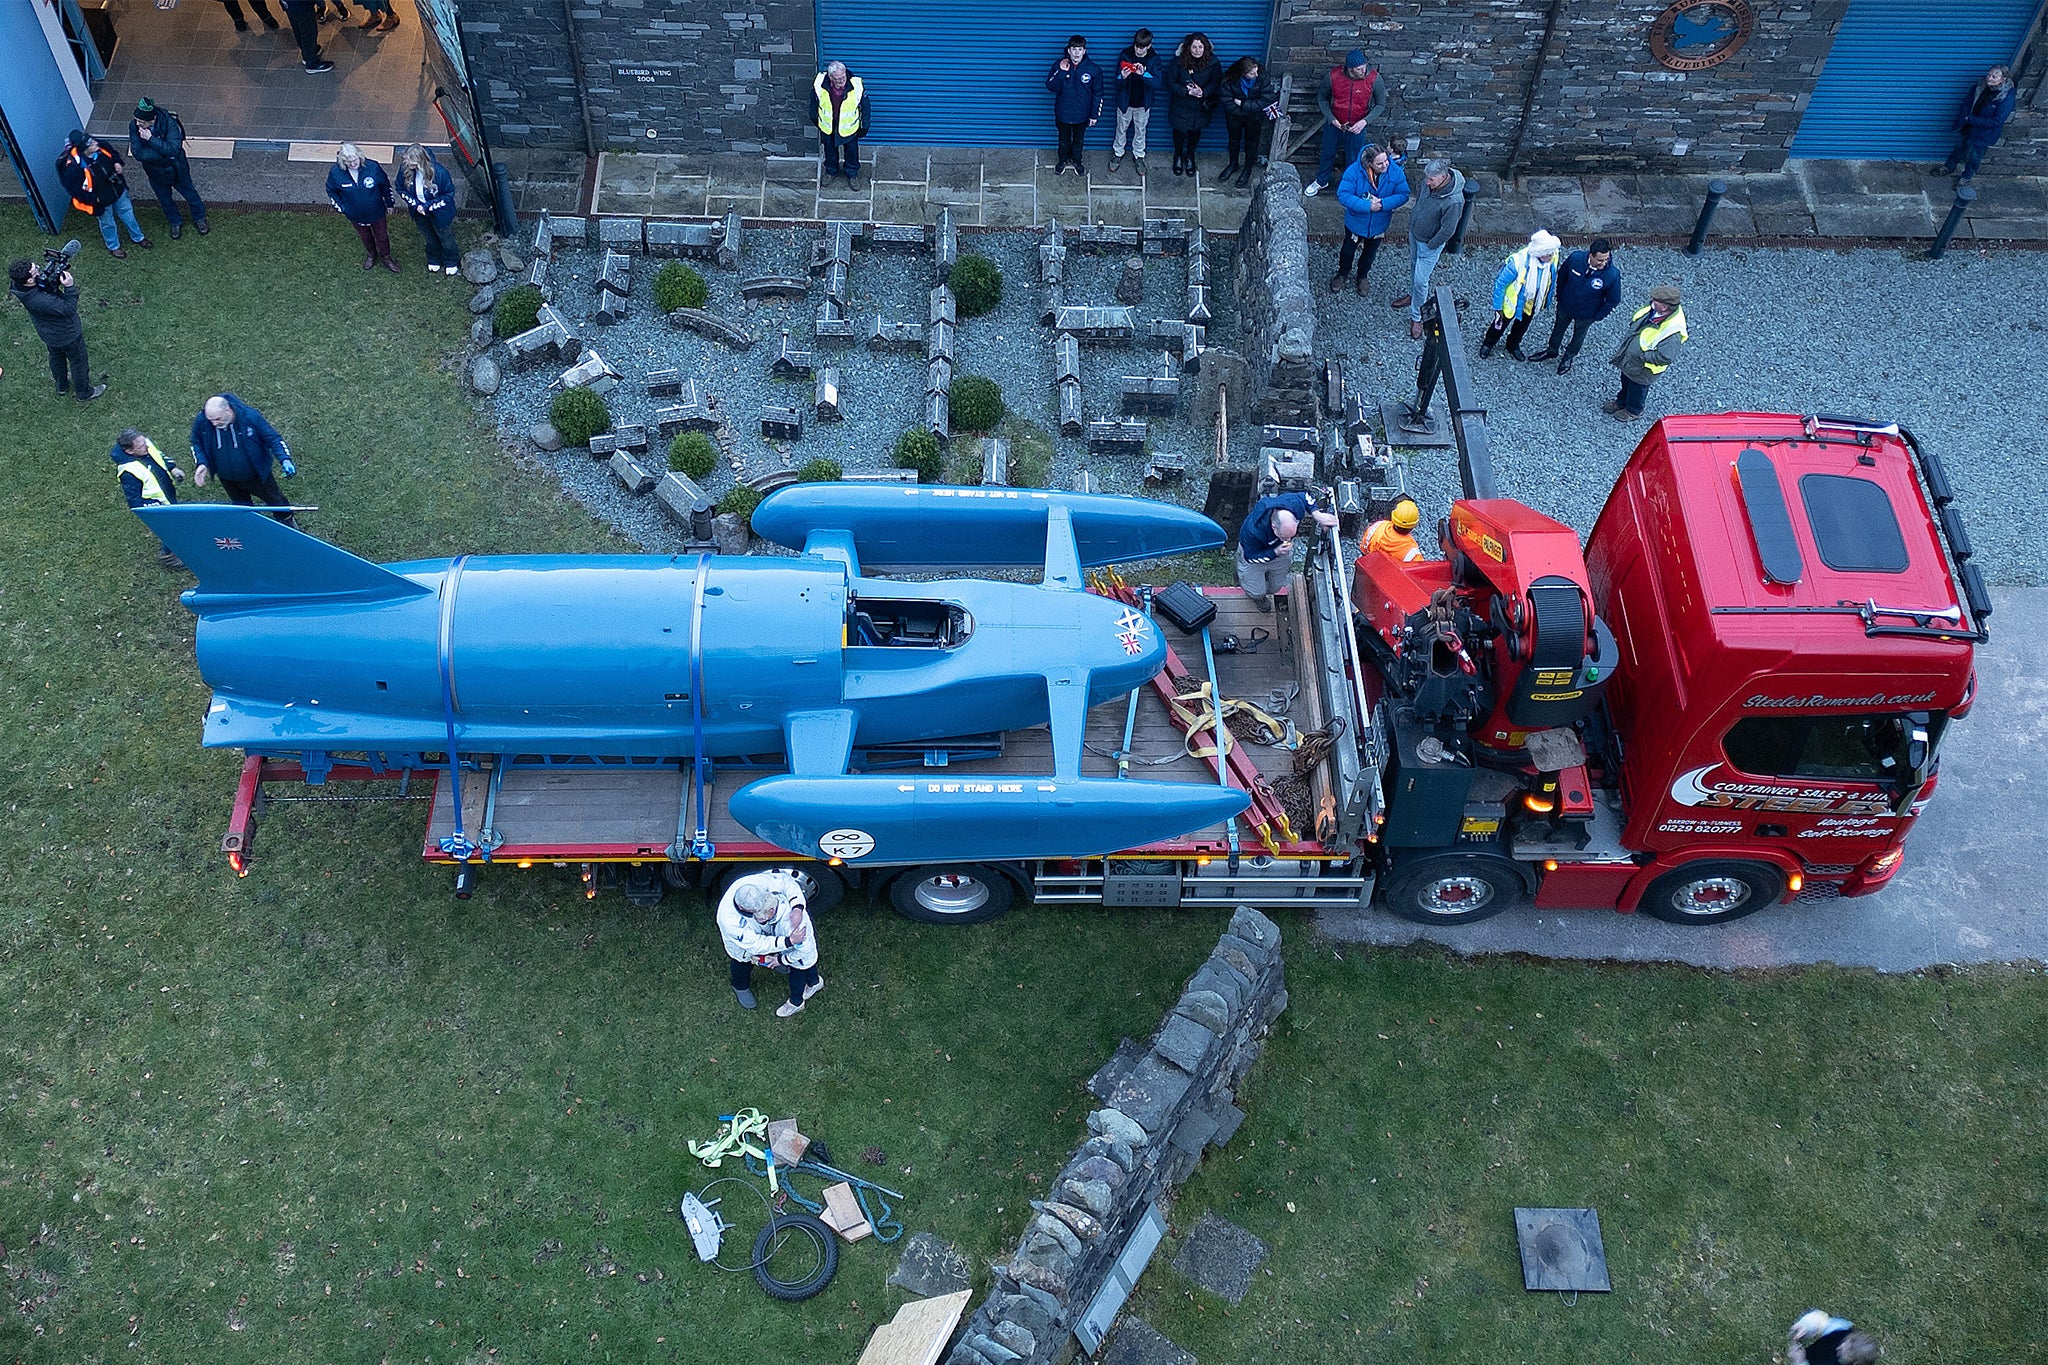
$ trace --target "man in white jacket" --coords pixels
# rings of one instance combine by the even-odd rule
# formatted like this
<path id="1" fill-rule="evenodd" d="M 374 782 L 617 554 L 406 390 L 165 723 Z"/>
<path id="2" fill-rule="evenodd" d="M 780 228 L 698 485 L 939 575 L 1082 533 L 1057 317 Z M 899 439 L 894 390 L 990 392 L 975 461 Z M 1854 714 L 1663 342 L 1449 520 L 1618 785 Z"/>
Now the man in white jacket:
<path id="1" fill-rule="evenodd" d="M 736 878 L 722 896 L 717 911 L 718 925 L 730 963 L 730 981 L 741 1008 L 751 1010 L 758 1005 L 751 988 L 753 966 L 760 965 L 789 969 L 789 1001 L 777 1009 L 778 1017 L 789 1018 L 802 1010 L 807 999 L 822 987 L 816 940 L 801 882 L 788 872 L 772 869 Z"/>

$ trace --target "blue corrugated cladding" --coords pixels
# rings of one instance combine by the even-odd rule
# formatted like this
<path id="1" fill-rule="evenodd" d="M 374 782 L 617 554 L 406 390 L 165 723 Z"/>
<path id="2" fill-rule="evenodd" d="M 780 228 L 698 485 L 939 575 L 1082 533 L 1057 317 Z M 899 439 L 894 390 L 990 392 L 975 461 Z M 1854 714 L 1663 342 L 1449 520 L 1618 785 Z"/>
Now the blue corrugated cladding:
<path id="1" fill-rule="evenodd" d="M 874 142 L 947 146 L 1052 146 L 1054 138 L 1051 97 L 1043 84 L 1070 34 L 1081 33 L 1089 44 L 1089 56 L 1112 78 L 1117 55 L 1140 26 L 1152 29 L 1157 50 L 1170 55 L 1186 34 L 1186 13 L 1123 0 L 1069 0 L 1059 5 L 1027 0 L 816 0 L 820 61 L 841 60 L 867 84 Z M 1214 0 L 1200 7 L 1201 27 L 1225 66 L 1246 53 L 1265 57 L 1270 0 Z M 1114 121 L 1112 94 L 1102 121 L 1089 135 L 1089 145 L 1107 147 Z M 1155 146 L 1170 145 L 1162 114 L 1155 117 L 1149 140 Z"/>
<path id="2" fill-rule="evenodd" d="M 1821 159 L 1939 160 L 1954 147 L 1953 122 L 1968 92 L 1989 66 L 2011 61 L 2040 7 L 2040 0 L 1852 0 L 1790 149 L 1791 157 Z"/>

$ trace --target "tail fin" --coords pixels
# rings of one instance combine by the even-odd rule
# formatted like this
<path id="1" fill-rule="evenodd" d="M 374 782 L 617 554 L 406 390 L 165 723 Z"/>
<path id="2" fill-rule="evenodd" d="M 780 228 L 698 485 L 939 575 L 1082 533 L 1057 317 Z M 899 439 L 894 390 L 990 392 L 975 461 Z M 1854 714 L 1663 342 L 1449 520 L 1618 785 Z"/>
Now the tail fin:
<path id="1" fill-rule="evenodd" d="M 140 509 L 147 526 L 198 576 L 198 587 L 185 595 L 186 604 L 200 617 L 308 599 L 382 600 L 427 594 L 430 590 L 388 570 L 278 522 L 253 508 L 218 504 L 183 504 Z"/>

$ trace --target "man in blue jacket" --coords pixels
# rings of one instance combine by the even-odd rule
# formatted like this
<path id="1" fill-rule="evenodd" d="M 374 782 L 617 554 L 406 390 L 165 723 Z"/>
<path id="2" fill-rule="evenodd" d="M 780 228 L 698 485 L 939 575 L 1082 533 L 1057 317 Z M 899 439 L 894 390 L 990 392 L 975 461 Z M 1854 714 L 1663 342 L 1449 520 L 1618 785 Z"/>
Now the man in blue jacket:
<path id="1" fill-rule="evenodd" d="M 176 483 L 184 478 L 183 471 L 138 429 L 126 428 L 118 435 L 109 455 L 119 471 L 119 480 L 127 506 L 139 514 L 144 507 L 177 505 Z M 182 570 L 187 566 L 160 540 L 158 564 L 168 570 Z"/>
<path id="2" fill-rule="evenodd" d="M 290 507 L 271 470 L 275 461 L 285 477 L 295 476 L 296 466 L 285 440 L 257 409 L 229 392 L 210 397 L 192 423 L 190 436 L 195 486 L 203 487 L 211 476 L 218 479 L 232 502 L 246 507 L 259 500 L 269 507 Z M 291 511 L 273 513 L 274 518 L 287 525 L 296 525 Z"/>
<path id="3" fill-rule="evenodd" d="M 1984 155 L 1999 139 L 2016 106 L 2016 87 L 2003 65 L 1991 67 L 1984 79 L 1976 84 L 1965 101 L 1955 124 L 1959 141 L 1942 168 L 1942 174 L 1955 174 L 1959 163 L 1962 169 L 1959 184 L 1969 182 L 1978 170 Z"/>
<path id="4" fill-rule="evenodd" d="M 1064 174 L 1070 165 L 1076 174 L 1085 174 L 1082 146 L 1086 131 L 1099 120 L 1105 97 L 1105 84 L 1100 68 L 1086 56 L 1087 46 L 1084 36 L 1074 35 L 1069 40 L 1063 56 L 1050 70 L 1045 86 L 1055 97 L 1055 118 L 1058 131 L 1056 174 Z"/>
<path id="5" fill-rule="evenodd" d="M 1557 374 L 1569 374 L 1589 326 L 1607 316 L 1619 304 L 1620 274 L 1612 259 L 1612 247 L 1607 237 L 1595 237 L 1587 249 L 1572 253 L 1558 272 L 1555 288 L 1555 312 L 1552 332 L 1544 350 L 1530 358 L 1537 361 L 1558 359 Z M 1569 324 L 1570 336 L 1560 355 L 1560 340 Z"/>
<path id="6" fill-rule="evenodd" d="M 170 236 L 175 240 L 183 236 L 183 217 L 173 197 L 174 191 L 183 197 L 191 211 L 197 231 L 203 236 L 209 232 L 207 209 L 194 184 L 185 145 L 186 133 L 176 112 L 162 108 L 146 95 L 137 103 L 130 125 L 130 152 L 141 165 L 169 224 Z"/>

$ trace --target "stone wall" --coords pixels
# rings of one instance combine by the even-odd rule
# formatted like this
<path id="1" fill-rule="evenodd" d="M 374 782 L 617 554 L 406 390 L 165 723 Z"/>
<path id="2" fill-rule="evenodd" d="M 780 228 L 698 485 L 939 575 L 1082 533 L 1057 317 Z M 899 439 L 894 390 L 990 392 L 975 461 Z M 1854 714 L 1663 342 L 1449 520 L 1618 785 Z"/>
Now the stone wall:
<path id="1" fill-rule="evenodd" d="M 1207 1146 L 1227 1140 L 1242 1117 L 1232 1096 L 1262 1049 L 1262 1038 L 1286 1004 L 1280 930 L 1268 917 L 1240 906 L 1213 953 L 1196 972 L 1147 1048 L 1123 1048 L 1090 1086 L 1111 1105 L 1089 1115 L 1090 1138 L 1077 1148 L 1028 1227 L 1012 1258 L 995 1266 L 994 1285 L 946 1359 L 948 1365 L 1043 1365 L 1072 1358 L 1072 1328 L 1087 1309 L 1147 1208 L 1189 1177 Z"/>
<path id="2" fill-rule="evenodd" d="M 1313 427 L 1319 423 L 1314 381 L 1315 323 L 1314 298 L 1307 269 L 1307 217 L 1301 194 L 1302 177 L 1292 165 L 1276 161 L 1259 180 L 1240 226 L 1233 284 L 1251 388 L 1251 421 Z"/>
<path id="3" fill-rule="evenodd" d="M 700 0 L 511 0 L 464 0 L 464 24 L 492 139 L 503 145 L 582 151 L 585 140 L 567 25 L 574 20 L 592 139 L 600 150 L 719 150 L 750 154 L 786 154 L 810 150 L 815 140 L 806 135 L 808 88 L 815 71 L 815 10 L 812 0 L 756 0 L 715 4 Z"/>
<path id="4" fill-rule="evenodd" d="M 1698 73 L 1668 70 L 1652 56 L 1647 34 L 1668 0 L 1576 0 L 1563 6 L 1537 86 L 1516 169 L 1538 173 L 1772 171 L 1780 168 L 1848 0 L 1752 0 L 1757 25 L 1745 45 L 1726 62 Z M 1541 0 L 1471 0 L 1451 6 L 1428 0 L 1280 0 L 1271 42 L 1272 64 L 1311 88 L 1352 46 L 1364 49 L 1393 87 L 1386 129 L 1396 136 L 1419 135 L 1423 154 L 1445 154 L 1462 167 L 1504 172 L 1542 43 L 1549 6 Z"/>

